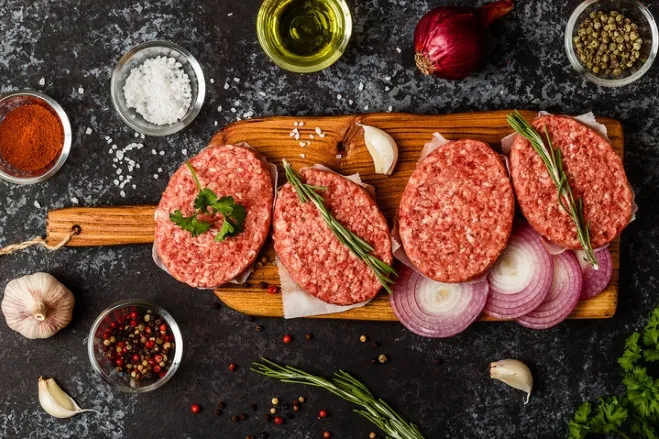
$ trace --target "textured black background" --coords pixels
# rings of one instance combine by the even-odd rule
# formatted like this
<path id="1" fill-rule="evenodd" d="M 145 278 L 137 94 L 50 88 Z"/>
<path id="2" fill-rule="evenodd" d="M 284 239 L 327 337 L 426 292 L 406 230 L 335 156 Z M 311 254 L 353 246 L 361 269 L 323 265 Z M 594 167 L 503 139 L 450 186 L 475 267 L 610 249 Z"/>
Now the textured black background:
<path id="1" fill-rule="evenodd" d="M 310 75 L 290 74 L 275 67 L 262 53 L 255 38 L 255 19 L 260 1 L 96 1 L 0 0 L 0 92 L 39 87 L 59 101 L 69 114 L 75 131 L 72 155 L 59 174 L 46 183 L 24 188 L 0 183 L 0 246 L 44 233 L 46 210 L 74 205 L 156 204 L 171 172 L 188 156 L 201 149 L 217 128 L 250 110 L 257 116 L 279 114 L 337 114 L 387 110 L 432 113 L 524 108 L 576 114 L 589 111 L 619 119 L 625 128 L 625 164 L 640 207 L 638 218 L 623 235 L 620 304 L 614 320 L 570 321 L 548 331 L 531 331 L 510 323 L 477 323 L 464 333 L 444 341 L 417 337 L 398 324 L 270 319 L 254 322 L 226 308 L 215 310 L 212 293 L 190 290 L 153 266 L 149 247 L 67 249 L 51 255 L 35 249 L 0 259 L 0 288 L 13 278 L 36 271 L 51 271 L 75 292 L 77 301 L 73 323 L 54 338 L 30 342 L 0 323 L 0 437 L 15 438 L 67 437 L 121 438 L 126 437 L 238 438 L 268 430 L 271 438 L 319 438 L 326 429 L 336 438 L 365 438 L 374 428 L 351 412 L 353 407 L 321 391 L 277 383 L 248 372 L 249 364 L 262 355 L 327 376 L 340 368 L 353 372 L 410 419 L 418 423 L 428 438 L 565 438 L 569 416 L 582 400 L 622 390 L 616 361 L 625 338 L 657 303 L 656 290 L 659 154 L 655 141 L 657 133 L 657 67 L 635 84 L 621 89 L 602 89 L 585 82 L 571 70 L 563 49 L 563 28 L 577 1 L 518 1 L 516 11 L 494 26 L 483 71 L 464 81 L 450 82 L 420 76 L 412 64 L 412 34 L 417 21 L 429 7 L 448 2 L 353 0 L 354 33 L 348 51 L 338 63 L 323 72 Z M 135 187 L 126 186 L 124 199 L 113 182 L 116 177 L 104 135 L 123 148 L 135 139 L 111 108 L 109 89 L 110 73 L 119 57 L 134 44 L 156 38 L 168 39 L 187 47 L 199 59 L 210 82 L 205 108 L 189 129 L 164 139 L 146 138 L 144 149 L 130 153 L 142 168 L 133 172 Z M 132 396 L 115 393 L 90 371 L 85 346 L 87 332 L 97 313 L 116 300 L 137 297 L 152 299 L 172 312 L 185 334 L 184 362 L 172 382 L 149 395 Z M 38 407 L 36 385 L 40 374 L 55 376 L 83 407 L 95 407 L 101 415 L 86 414 L 65 422 L 50 418 Z M 523 359 L 533 368 L 537 387 L 529 405 L 522 406 L 522 394 L 487 378 L 488 362 L 508 357 Z M 258 416 L 234 425 L 229 415 L 249 411 L 248 404 L 256 401 L 262 414 L 275 394 L 284 402 L 304 394 L 309 400 L 301 413 L 283 426 L 268 425 Z M 370 358 L 384 351 L 391 359 L 385 366 L 371 366 Z M 218 398 L 228 402 L 226 413 L 218 418 L 212 412 Z M 379 349 L 358 342 L 360 333 L 382 343 Z M 201 403 L 205 410 L 195 417 L 189 410 L 191 403 Z M 283 333 L 293 334 L 295 341 L 287 346 L 280 342 Z M 315 415 L 323 407 L 331 416 L 319 422 Z M 226 371 L 229 361 L 240 365 L 236 373 Z M 261 334 L 254 331 L 256 322 L 267 328 Z M 308 331 L 316 335 L 313 342 L 303 340 Z M 151 155 L 151 149 L 166 150 L 166 155 Z"/>

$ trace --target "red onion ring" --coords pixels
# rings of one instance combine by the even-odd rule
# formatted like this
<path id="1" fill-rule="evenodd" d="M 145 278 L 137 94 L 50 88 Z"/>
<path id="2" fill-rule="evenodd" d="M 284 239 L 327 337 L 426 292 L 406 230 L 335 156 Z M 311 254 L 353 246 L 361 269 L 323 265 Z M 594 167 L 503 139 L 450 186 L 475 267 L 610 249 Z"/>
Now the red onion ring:
<path id="1" fill-rule="evenodd" d="M 480 314 L 486 302 L 489 288 L 487 282 L 447 284 L 428 279 L 408 267 L 403 267 L 399 272 L 399 276 L 390 299 L 394 313 L 404 326 L 415 334 L 426 337 L 443 338 L 455 335 L 466 329 Z"/>
<path id="2" fill-rule="evenodd" d="M 535 309 L 526 315 L 516 319 L 520 325 L 533 329 L 548 329 L 565 320 L 578 303 L 583 284 L 581 267 L 573 252 L 567 251 L 553 256 L 553 277 L 550 290 L 544 301 Z"/>
<path id="3" fill-rule="evenodd" d="M 611 251 L 607 248 L 603 248 L 595 251 L 595 254 L 598 265 L 598 270 L 596 270 L 583 258 L 582 251 L 575 251 L 576 256 L 581 267 L 583 278 L 583 286 L 581 292 L 581 300 L 594 297 L 601 293 L 608 285 L 611 279 L 613 268 Z"/>
<path id="4" fill-rule="evenodd" d="M 527 225 L 517 223 L 507 246 L 488 274 L 488 279 L 490 286 L 490 294 L 484 309 L 486 315 L 501 319 L 512 319 L 520 317 L 530 312 L 541 304 L 549 292 L 553 274 L 553 261 L 543 245 L 540 235 Z"/>

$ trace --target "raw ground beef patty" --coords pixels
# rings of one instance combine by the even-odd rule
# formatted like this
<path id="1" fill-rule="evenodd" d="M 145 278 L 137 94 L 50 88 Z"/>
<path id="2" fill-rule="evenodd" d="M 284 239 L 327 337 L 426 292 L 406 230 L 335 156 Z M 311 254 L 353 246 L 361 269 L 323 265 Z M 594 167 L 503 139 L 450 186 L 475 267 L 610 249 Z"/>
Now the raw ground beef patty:
<path id="1" fill-rule="evenodd" d="M 291 185 L 286 183 L 278 192 L 274 213 L 274 248 L 279 258 L 293 278 L 304 291 L 328 303 L 340 305 L 348 305 L 368 300 L 376 295 L 382 286 L 370 268 L 339 241 L 320 215 L 314 204 L 310 202 L 302 203 Z M 374 201 L 362 187 L 333 172 L 314 169 L 307 169 L 300 174 L 306 184 L 327 187 L 322 193 L 327 208 L 341 224 L 370 244 L 374 249 L 373 254 L 387 264 L 392 264 L 391 242 L 387 223 Z"/>
<path id="2" fill-rule="evenodd" d="M 218 197 L 231 196 L 247 210 L 243 233 L 215 243 L 214 238 L 223 221 L 221 214 L 210 231 L 195 237 L 171 222 L 169 215 L 179 209 L 185 217 L 194 214 L 193 202 L 199 191 L 189 170 L 184 163 L 173 175 L 161 199 L 155 215 L 156 223 L 155 244 L 158 255 L 169 272 L 178 280 L 199 288 L 213 288 L 232 280 L 247 269 L 255 260 L 269 233 L 274 192 L 271 177 L 267 166 L 254 151 L 240 146 L 220 145 L 208 147 L 189 161 L 198 176 L 202 187 L 212 189 Z"/>
<path id="3" fill-rule="evenodd" d="M 608 141 L 593 130 L 570 117 L 550 115 L 537 118 L 532 124 L 543 136 L 546 127 L 553 145 L 561 149 L 563 167 L 568 177 L 568 181 L 575 197 L 583 199 L 585 223 L 589 224 L 592 247 L 596 248 L 605 245 L 617 237 L 630 221 L 632 215 L 633 195 L 621 160 Z M 568 214 L 559 206 L 556 187 L 549 175 L 546 167 L 527 139 L 517 135 L 511 148 L 510 159 L 511 174 L 519 206 L 529 223 L 544 237 L 564 247 L 575 249 L 580 247 L 574 222 Z"/>
<path id="4" fill-rule="evenodd" d="M 486 143 L 465 139 L 450 142 L 438 148 L 419 162 L 404 190 L 398 212 L 399 232 L 403 247 L 409 259 L 421 273 L 430 278 L 441 282 L 454 283 L 470 280 L 484 273 L 496 260 L 505 247 L 512 229 L 514 213 L 514 197 L 512 187 L 502 159 Z"/>

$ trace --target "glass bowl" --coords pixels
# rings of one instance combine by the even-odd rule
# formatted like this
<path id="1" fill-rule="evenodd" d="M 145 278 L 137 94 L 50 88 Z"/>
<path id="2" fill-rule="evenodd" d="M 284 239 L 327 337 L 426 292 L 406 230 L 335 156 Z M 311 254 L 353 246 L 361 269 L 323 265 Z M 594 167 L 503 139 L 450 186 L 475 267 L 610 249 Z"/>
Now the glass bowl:
<path id="1" fill-rule="evenodd" d="M 125 123 L 137 132 L 150 136 L 164 136 L 173 134 L 185 128 L 194 120 L 201 110 L 205 98 L 206 88 L 204 74 L 198 61 L 185 49 L 171 42 L 155 40 L 138 45 L 126 53 L 119 61 L 113 72 L 111 79 L 111 100 L 116 111 Z M 181 63 L 183 69 L 190 79 L 190 83 L 192 94 L 190 106 L 185 116 L 176 123 L 165 125 L 157 125 L 147 121 L 134 109 L 127 106 L 123 89 L 126 80 L 133 68 L 140 66 L 145 61 L 159 56 L 170 57 Z"/>
<path id="2" fill-rule="evenodd" d="M 352 32 L 352 20 L 349 8 L 345 0 L 330 0 L 327 7 L 332 9 L 343 32 L 341 36 L 333 39 L 331 48 L 320 57 L 310 56 L 310 57 L 288 54 L 281 49 L 281 41 L 275 31 L 277 23 L 279 12 L 288 5 L 289 1 L 285 0 L 264 0 L 260 8 L 257 18 L 257 36 L 262 49 L 271 60 L 280 67 L 286 70 L 298 73 L 310 73 L 322 70 L 330 66 L 342 56 L 348 45 Z"/>
<path id="3" fill-rule="evenodd" d="M 133 393 L 145 393 L 159 388 L 172 378 L 179 366 L 182 357 L 183 349 L 182 335 L 178 325 L 168 312 L 156 304 L 148 301 L 135 299 L 122 301 L 114 304 L 102 311 L 93 324 L 90 330 L 87 343 L 89 359 L 94 370 L 107 382 L 122 392 Z M 149 380 L 145 379 L 137 381 L 130 378 L 129 374 L 117 371 L 117 369 L 104 354 L 104 333 L 114 321 L 128 313 L 135 311 L 141 314 L 145 314 L 147 310 L 151 311 L 155 319 L 160 318 L 169 328 L 174 338 L 173 353 L 168 354 L 168 360 L 172 359 L 169 367 L 163 376 Z"/>
<path id="4" fill-rule="evenodd" d="M 599 85 L 609 87 L 618 87 L 632 83 L 644 75 L 650 68 L 656 56 L 659 45 L 659 34 L 656 23 L 652 14 L 643 4 L 635 0 L 583 0 L 570 16 L 566 27 L 564 43 L 568 58 L 574 69 L 588 80 Z M 640 59 L 645 61 L 634 67 L 623 72 L 623 77 L 605 77 L 596 75 L 581 64 L 575 49 L 573 39 L 577 34 L 578 28 L 582 21 L 591 13 L 599 10 L 606 11 L 618 11 L 637 24 L 639 36 L 644 41 L 640 51 Z"/>
<path id="5" fill-rule="evenodd" d="M 0 178 L 10 183 L 27 185 L 42 182 L 56 174 L 68 158 L 71 149 L 72 139 L 72 132 L 70 122 L 68 117 L 61 106 L 52 98 L 42 93 L 31 90 L 25 90 L 17 92 L 6 94 L 0 97 L 0 123 L 11 110 L 26 104 L 34 104 L 39 105 L 47 109 L 57 117 L 61 125 L 63 132 L 63 142 L 62 149 L 59 156 L 48 165 L 42 169 L 35 171 L 26 171 L 15 168 L 5 161 L 0 156 Z"/>

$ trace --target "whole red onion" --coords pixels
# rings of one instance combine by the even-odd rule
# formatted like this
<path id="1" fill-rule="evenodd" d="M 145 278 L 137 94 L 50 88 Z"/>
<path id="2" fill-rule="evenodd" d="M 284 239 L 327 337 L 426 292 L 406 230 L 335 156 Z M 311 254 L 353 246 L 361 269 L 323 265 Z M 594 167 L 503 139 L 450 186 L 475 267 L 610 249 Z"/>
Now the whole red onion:
<path id="1" fill-rule="evenodd" d="M 423 74 L 428 75 L 432 74 L 445 79 L 461 79 L 468 76 L 479 67 L 483 53 L 483 47 L 486 37 L 486 31 L 494 21 L 510 12 L 513 8 L 513 0 L 500 0 L 477 8 L 459 7 L 441 7 L 431 10 L 422 17 L 415 30 L 415 59 L 417 67 Z"/>

